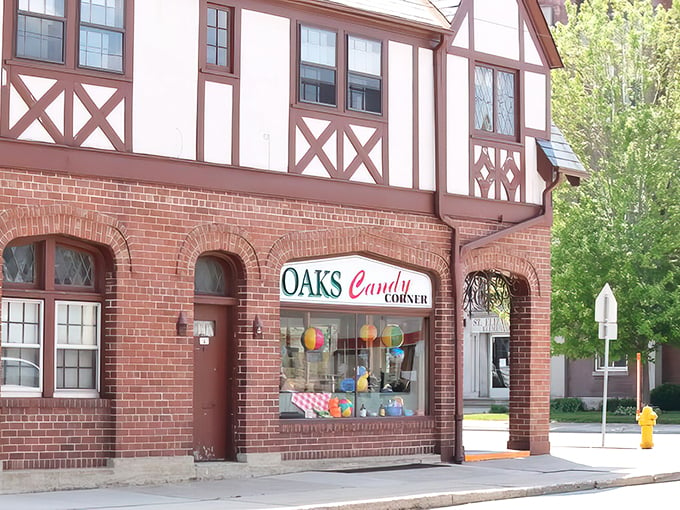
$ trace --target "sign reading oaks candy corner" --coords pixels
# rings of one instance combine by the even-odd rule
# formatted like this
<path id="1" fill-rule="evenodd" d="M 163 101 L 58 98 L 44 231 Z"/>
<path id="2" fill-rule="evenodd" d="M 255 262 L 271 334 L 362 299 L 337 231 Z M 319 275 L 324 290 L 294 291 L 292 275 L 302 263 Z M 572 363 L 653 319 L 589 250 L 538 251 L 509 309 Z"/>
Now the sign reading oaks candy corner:
<path id="1" fill-rule="evenodd" d="M 313 260 L 309 260 L 289 263 L 283 266 L 280 277 L 280 298 L 282 302 L 301 303 L 314 303 L 389 307 L 432 308 L 432 284 L 430 278 L 425 274 L 359 256 L 345 256 L 341 257 Z"/>

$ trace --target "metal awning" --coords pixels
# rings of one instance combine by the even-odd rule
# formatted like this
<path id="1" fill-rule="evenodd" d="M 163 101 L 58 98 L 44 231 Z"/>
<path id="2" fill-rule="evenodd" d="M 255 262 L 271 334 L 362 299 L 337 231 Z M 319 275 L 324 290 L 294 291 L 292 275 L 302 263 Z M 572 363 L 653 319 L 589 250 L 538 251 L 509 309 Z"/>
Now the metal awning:
<path id="1" fill-rule="evenodd" d="M 589 174 L 571 147 L 558 127 L 552 124 L 550 140 L 537 139 L 536 141 L 538 146 L 555 170 L 574 180 L 573 184 L 578 184 L 578 180 L 582 178 L 587 178 Z"/>

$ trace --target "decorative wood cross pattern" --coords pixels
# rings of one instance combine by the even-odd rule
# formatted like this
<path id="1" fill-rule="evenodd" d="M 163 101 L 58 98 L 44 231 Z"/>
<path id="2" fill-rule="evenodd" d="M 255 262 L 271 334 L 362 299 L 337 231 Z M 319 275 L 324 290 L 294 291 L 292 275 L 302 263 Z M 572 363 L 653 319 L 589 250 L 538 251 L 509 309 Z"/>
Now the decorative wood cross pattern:
<path id="1" fill-rule="evenodd" d="M 291 131 L 292 140 L 291 155 L 291 173 L 320 176 L 336 179 L 382 184 L 386 182 L 385 170 L 387 158 L 386 154 L 385 127 L 383 123 L 362 121 L 338 116 L 314 116 L 306 113 L 292 113 L 292 120 L 294 127 Z"/>
<path id="2" fill-rule="evenodd" d="M 499 144 L 486 143 L 482 145 L 473 143 L 471 149 L 473 157 L 473 163 L 470 174 L 470 187 L 472 196 L 516 202 L 525 200 L 525 191 L 524 187 L 525 173 L 523 155 L 520 149 Z"/>
<path id="3" fill-rule="evenodd" d="M 131 151 L 131 138 L 129 132 L 131 99 L 131 84 L 120 81 L 87 79 L 72 75 L 52 73 L 20 72 L 10 68 L 8 86 L 4 87 L 2 115 L 2 134 L 9 138 L 39 141 L 77 147 L 88 147 L 119 151 Z"/>

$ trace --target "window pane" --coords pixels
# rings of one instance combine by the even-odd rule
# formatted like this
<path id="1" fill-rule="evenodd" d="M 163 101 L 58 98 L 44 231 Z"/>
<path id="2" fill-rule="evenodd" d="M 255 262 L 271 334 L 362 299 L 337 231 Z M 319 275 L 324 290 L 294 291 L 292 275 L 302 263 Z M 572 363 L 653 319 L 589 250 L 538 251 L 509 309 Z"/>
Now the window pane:
<path id="1" fill-rule="evenodd" d="M 57 304 L 57 345 L 98 345 L 98 317 L 99 305 L 94 303 L 92 304 L 81 304 L 61 302 Z"/>
<path id="2" fill-rule="evenodd" d="M 494 128 L 493 123 L 493 73 L 492 69 L 481 67 L 475 67 L 475 129 L 492 132 Z"/>
<path id="3" fill-rule="evenodd" d="M 40 352 L 39 348 L 2 348 L 2 371 L 3 375 L 2 384 L 7 385 L 20 386 L 30 388 L 40 388 L 40 362 L 39 358 Z"/>
<path id="4" fill-rule="evenodd" d="M 122 33 L 82 26 L 80 27 L 80 40 L 79 63 L 82 66 L 122 72 L 123 37 Z"/>
<path id="5" fill-rule="evenodd" d="M 381 113 L 381 82 L 379 79 L 362 76 L 349 73 L 348 78 L 348 86 L 349 90 L 348 97 L 348 107 L 352 109 L 357 110 L 377 113 Z"/>
<path id="6" fill-rule="evenodd" d="M 8 247 L 3 252 L 3 277 L 6 282 L 19 283 L 33 283 L 35 278 L 35 252 L 33 243 L 28 245 Z"/>
<path id="7" fill-rule="evenodd" d="M 304 26 L 300 27 L 300 60 L 303 62 L 322 65 L 330 67 L 335 67 L 336 63 L 336 36 L 335 32 L 328 31 Z"/>
<path id="8" fill-rule="evenodd" d="M 3 342 L 10 344 L 21 344 L 38 346 L 40 343 L 40 334 L 41 328 L 39 310 L 41 303 L 32 301 L 8 300 L 3 300 L 3 313 L 2 318 Z"/>
<path id="9" fill-rule="evenodd" d="M 28 11 L 39 14 L 44 14 L 62 17 L 64 16 L 64 0 L 20 0 L 19 5 L 19 10 Z"/>
<path id="10" fill-rule="evenodd" d="M 427 414 L 427 333 L 426 321 L 419 317 L 388 316 L 281 310 L 281 347 L 280 409 L 282 417 L 316 416 L 316 411 L 335 413 L 345 416 L 360 416 L 364 411 L 366 416 L 405 416 Z M 328 401 L 328 394 L 337 402 Z"/>
<path id="11" fill-rule="evenodd" d="M 208 8 L 207 25 L 207 63 L 210 64 L 228 67 L 229 63 L 228 55 L 229 51 L 229 11 L 221 9 Z"/>
<path id="12" fill-rule="evenodd" d="M 19 14 L 17 17 L 17 28 L 16 53 L 18 57 L 29 58 L 59 63 L 63 63 L 63 22 L 57 20 L 47 19 L 43 19 L 36 17 Z"/>
<path id="13" fill-rule="evenodd" d="M 211 257 L 202 257 L 197 260 L 195 271 L 195 293 L 202 294 L 225 295 L 226 291 L 226 285 L 224 271 L 222 264 L 217 260 Z"/>
<path id="14" fill-rule="evenodd" d="M 57 389 L 96 389 L 96 384 L 95 380 L 97 352 L 92 350 L 82 351 L 66 349 L 61 349 L 57 351 Z"/>
<path id="15" fill-rule="evenodd" d="M 57 285 L 67 285 L 89 287 L 94 285 L 93 274 L 94 276 L 94 262 L 92 256 L 84 252 L 74 250 L 58 245 L 57 244 L 55 255 L 55 279 L 54 283 Z"/>
<path id="16" fill-rule="evenodd" d="M 300 100 L 303 101 L 317 103 L 334 106 L 336 105 L 336 89 L 335 82 L 336 72 L 333 70 L 304 64 L 300 66 Z"/>
<path id="17" fill-rule="evenodd" d="M 515 83 L 514 74 L 499 71 L 497 74 L 497 87 L 498 117 L 498 133 L 506 135 L 515 135 L 515 98 L 514 85 Z"/>
<path id="18" fill-rule="evenodd" d="M 348 38 L 348 67 L 350 71 L 377 76 L 381 76 L 381 42 L 350 36 Z"/>
<path id="19" fill-rule="evenodd" d="M 115 28 L 123 28 L 124 20 L 124 0 L 81 0 L 81 23 L 93 24 Z"/>

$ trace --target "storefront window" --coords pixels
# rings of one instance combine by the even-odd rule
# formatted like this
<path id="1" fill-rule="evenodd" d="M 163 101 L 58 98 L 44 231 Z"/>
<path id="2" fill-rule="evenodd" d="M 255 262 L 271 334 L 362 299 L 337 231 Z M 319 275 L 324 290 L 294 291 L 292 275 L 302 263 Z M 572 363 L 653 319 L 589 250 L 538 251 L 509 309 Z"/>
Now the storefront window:
<path id="1" fill-rule="evenodd" d="M 422 415 L 426 414 L 427 362 L 427 318 L 415 316 L 343 313 L 281 309 L 281 354 L 280 409 L 282 418 L 296 418 L 325 416 L 342 417 L 387 417 Z"/>

